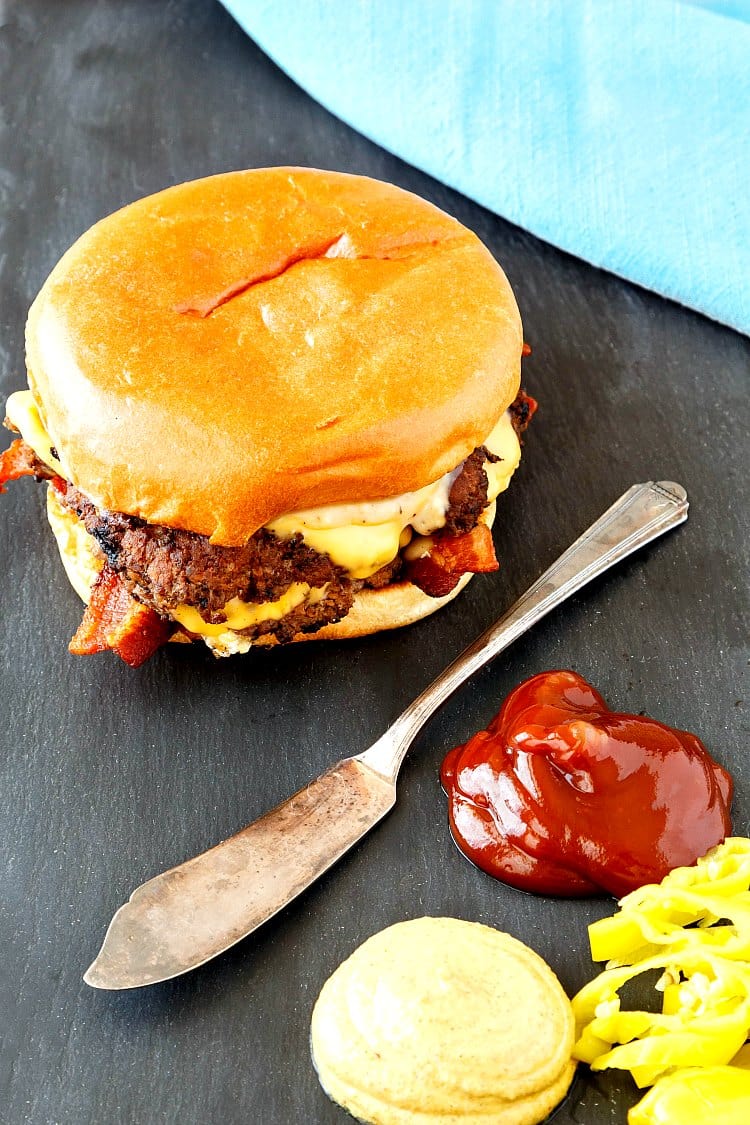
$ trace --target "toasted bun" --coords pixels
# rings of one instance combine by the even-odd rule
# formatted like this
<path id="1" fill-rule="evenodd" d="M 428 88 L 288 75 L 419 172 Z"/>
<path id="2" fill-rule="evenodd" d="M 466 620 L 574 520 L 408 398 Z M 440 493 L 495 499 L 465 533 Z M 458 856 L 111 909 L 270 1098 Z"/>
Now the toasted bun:
<path id="1" fill-rule="evenodd" d="M 272 518 L 298 509 L 391 496 L 423 486 L 456 466 L 483 440 L 518 390 L 522 340 L 519 314 L 502 270 L 476 236 L 434 206 L 389 184 L 338 173 L 280 168 L 228 173 L 174 187 L 135 203 L 94 225 L 61 259 L 33 304 L 26 329 L 30 386 L 67 476 L 100 507 L 205 534 L 218 544 L 239 545 Z"/>
<path id="2" fill-rule="evenodd" d="M 474 575 L 465 574 L 450 594 L 442 598 L 430 598 L 411 583 L 401 582 L 378 589 L 366 589 L 359 592 L 351 609 L 345 618 L 314 633 L 297 635 L 292 643 L 313 640 L 335 640 L 355 638 L 413 623 L 433 613 L 455 598 Z M 76 515 L 60 503 L 53 488 L 47 489 L 47 514 L 68 579 L 82 600 L 88 603 L 92 586 L 101 568 L 103 561 L 96 548 L 95 542 Z M 269 646 L 277 643 L 273 635 L 262 636 L 250 644 L 239 634 L 234 634 L 237 643 L 226 646 L 209 645 L 219 655 L 228 655 L 260 645 Z M 479 518 L 491 527 L 495 516 L 494 501 Z M 178 633 L 174 639 L 185 640 L 187 635 Z"/>

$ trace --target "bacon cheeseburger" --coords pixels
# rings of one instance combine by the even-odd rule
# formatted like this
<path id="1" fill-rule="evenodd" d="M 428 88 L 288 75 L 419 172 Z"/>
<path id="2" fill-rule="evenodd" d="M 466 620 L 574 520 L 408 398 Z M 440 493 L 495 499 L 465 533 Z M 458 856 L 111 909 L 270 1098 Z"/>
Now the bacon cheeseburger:
<path id="1" fill-rule="evenodd" d="M 26 474 L 48 480 L 48 514 L 68 576 L 88 606 L 69 650 L 80 655 L 111 649 L 135 667 L 168 639 L 202 639 L 218 656 L 245 651 L 251 646 L 315 637 L 353 637 L 413 622 L 444 605 L 474 573 L 497 569 L 490 529 L 496 496 L 506 488 L 520 458 L 519 436 L 536 404 L 518 390 L 522 339 L 518 310 L 504 273 L 475 235 L 432 205 L 396 187 L 360 177 L 306 169 L 276 168 L 229 173 L 173 187 L 121 209 L 86 232 L 56 265 L 30 310 L 27 328 L 28 390 L 10 395 L 6 424 L 21 435 L 0 458 L 0 484 Z"/>

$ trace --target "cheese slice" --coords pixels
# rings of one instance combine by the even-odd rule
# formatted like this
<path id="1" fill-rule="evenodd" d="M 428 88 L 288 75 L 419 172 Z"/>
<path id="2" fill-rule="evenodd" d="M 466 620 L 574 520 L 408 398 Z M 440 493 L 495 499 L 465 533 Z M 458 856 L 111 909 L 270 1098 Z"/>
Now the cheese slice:
<path id="1" fill-rule="evenodd" d="M 231 599 L 223 609 L 226 619 L 223 623 L 212 624 L 205 621 L 196 608 L 186 605 L 181 605 L 171 610 L 170 615 L 188 631 L 208 637 L 220 637 L 224 634 L 245 629 L 267 620 L 279 620 L 307 600 L 313 604 L 321 599 L 323 588 L 312 588 L 306 583 L 292 583 L 281 597 L 277 601 L 262 603 L 247 603 L 238 598 Z"/>
<path id="2" fill-rule="evenodd" d="M 12 393 L 6 402 L 6 416 L 11 423 L 21 434 L 26 444 L 32 448 L 39 458 L 57 474 L 64 477 L 66 474 L 60 462 L 53 454 L 53 443 L 43 423 L 31 391 L 21 391 Z"/>
<path id="3" fill-rule="evenodd" d="M 484 466 L 488 479 L 488 502 L 495 500 L 497 496 L 508 488 L 511 479 L 520 462 L 521 456 L 521 446 L 519 438 L 513 426 L 510 412 L 506 411 L 483 444 L 492 453 L 501 458 L 498 462 L 485 462 Z"/>
<path id="4" fill-rule="evenodd" d="M 335 564 L 344 568 L 352 579 L 365 579 L 392 561 L 397 555 L 404 526 L 400 520 L 392 520 L 385 523 L 373 525 L 352 525 L 320 529 L 308 527 L 295 521 L 293 517 L 283 517 L 267 526 L 281 538 L 287 538 L 299 531 L 306 545 L 322 554 L 328 555 Z"/>

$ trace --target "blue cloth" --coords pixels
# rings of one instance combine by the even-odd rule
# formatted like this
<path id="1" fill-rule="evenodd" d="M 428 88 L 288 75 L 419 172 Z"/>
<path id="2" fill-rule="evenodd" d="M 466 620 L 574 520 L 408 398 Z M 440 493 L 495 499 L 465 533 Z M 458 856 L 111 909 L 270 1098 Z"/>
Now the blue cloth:
<path id="1" fill-rule="evenodd" d="M 386 149 L 552 244 L 750 334 L 750 0 L 332 0 L 222 0 L 227 8 L 270 57 L 326 108 Z"/>

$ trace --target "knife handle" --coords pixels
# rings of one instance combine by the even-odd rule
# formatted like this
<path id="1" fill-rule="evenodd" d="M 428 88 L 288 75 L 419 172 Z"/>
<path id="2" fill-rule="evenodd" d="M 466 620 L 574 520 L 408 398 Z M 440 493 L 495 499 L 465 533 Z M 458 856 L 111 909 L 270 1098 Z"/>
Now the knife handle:
<path id="1" fill-rule="evenodd" d="M 385 777 L 395 780 L 406 752 L 420 730 L 437 709 L 469 678 L 564 600 L 619 561 L 687 519 L 688 501 L 683 486 L 671 482 L 648 482 L 632 486 L 551 565 L 507 612 L 473 643 L 411 703 L 379 740 L 358 758 Z"/>

